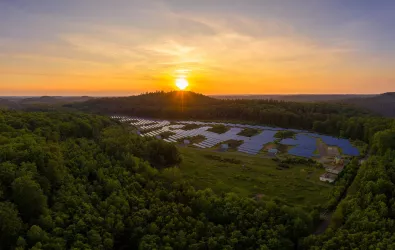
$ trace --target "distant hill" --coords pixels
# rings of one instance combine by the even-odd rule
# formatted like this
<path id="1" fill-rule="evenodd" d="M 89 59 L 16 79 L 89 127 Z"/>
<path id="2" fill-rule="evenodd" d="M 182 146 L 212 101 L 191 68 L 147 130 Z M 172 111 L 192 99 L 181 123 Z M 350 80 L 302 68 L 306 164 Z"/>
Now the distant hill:
<path id="1" fill-rule="evenodd" d="M 395 117 L 395 92 L 387 92 L 389 93 L 384 93 L 376 96 L 370 97 L 363 97 L 346 99 L 339 101 L 342 103 L 355 106 L 361 108 L 371 111 L 378 114 L 390 117 Z"/>
<path id="2" fill-rule="evenodd" d="M 322 94 L 324 95 L 318 94 L 299 94 L 297 95 L 212 95 L 211 97 L 219 99 L 245 99 L 249 100 L 254 99 L 266 99 L 283 101 L 300 102 L 322 102 L 342 100 L 347 99 L 353 98 L 372 97 L 376 95 L 364 95 L 342 94 Z"/>
<path id="3" fill-rule="evenodd" d="M 0 97 L 0 107 L 3 107 L 11 109 L 24 110 L 34 110 L 38 108 L 60 106 L 64 104 L 69 103 L 84 102 L 92 99 L 92 97 L 84 96 L 74 96 L 70 97 L 64 96 L 66 97 L 60 96 L 44 96 L 40 97 Z"/>
<path id="4" fill-rule="evenodd" d="M 127 114 L 132 115 L 147 116 L 155 114 L 155 116 L 164 115 L 168 109 L 181 111 L 185 108 L 194 107 L 204 107 L 221 103 L 223 101 L 192 92 L 186 91 L 173 91 L 171 92 L 156 92 L 143 94 L 135 96 L 123 97 L 110 97 L 93 99 L 85 102 L 64 105 L 67 107 L 72 107 L 83 111 L 87 111 L 105 114 Z"/>
<path id="5" fill-rule="evenodd" d="M 92 97 L 82 96 L 73 97 L 55 96 L 43 96 L 41 97 L 35 97 L 27 98 L 20 100 L 20 103 L 23 104 L 53 104 L 60 103 L 79 102 L 83 102 L 92 99 Z"/>
<path id="6" fill-rule="evenodd" d="M 6 99 L 2 98 L 0 98 L 0 108 L 16 109 L 20 109 L 20 105 L 17 101 L 13 100 Z"/>

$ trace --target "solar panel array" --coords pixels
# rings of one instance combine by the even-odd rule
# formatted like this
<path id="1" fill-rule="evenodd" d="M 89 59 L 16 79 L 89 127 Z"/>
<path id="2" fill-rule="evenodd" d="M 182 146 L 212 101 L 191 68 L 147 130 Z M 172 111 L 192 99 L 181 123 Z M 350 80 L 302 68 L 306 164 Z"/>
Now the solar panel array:
<path id="1" fill-rule="evenodd" d="M 243 144 L 239 146 L 238 151 L 250 154 L 257 154 L 261 150 L 264 145 L 275 140 L 274 135 L 279 131 L 268 130 L 264 130 L 263 132 L 246 140 L 245 140 Z"/>
<path id="2" fill-rule="evenodd" d="M 153 124 L 154 125 L 149 125 L 141 126 L 140 129 L 143 130 L 148 130 L 156 128 L 161 128 L 170 124 L 170 122 L 168 121 L 161 121 L 161 122 Z"/>
<path id="3" fill-rule="evenodd" d="M 193 145 L 200 148 L 210 148 L 222 142 L 230 140 L 238 140 L 244 142 L 238 147 L 238 151 L 250 154 L 255 154 L 259 153 L 263 146 L 268 143 L 272 142 L 277 139 L 273 136 L 279 131 L 289 130 L 297 133 L 294 139 L 292 138 L 284 139 L 280 141 L 281 144 L 293 146 L 288 152 L 289 154 L 302 157 L 312 157 L 317 156 L 313 153 L 317 148 L 317 138 L 320 138 L 323 142 L 329 146 L 338 146 L 345 155 L 358 156 L 359 152 L 348 140 L 333 137 L 325 135 L 321 135 L 300 130 L 279 128 L 265 126 L 238 124 L 211 122 L 189 121 L 177 121 L 176 124 L 170 124 L 170 122 L 165 120 L 153 120 L 121 116 L 113 116 L 112 118 L 124 122 L 128 122 L 132 125 L 137 127 L 142 131 L 141 136 L 157 136 L 166 131 L 171 131 L 175 134 L 164 140 L 168 142 L 176 142 L 181 139 L 200 135 L 205 137 L 205 140 L 199 143 L 194 143 Z M 226 133 L 220 134 L 208 131 L 206 131 L 214 125 L 224 125 L 231 128 Z M 246 128 L 262 130 L 260 134 L 250 137 L 236 135 Z M 184 124 L 195 124 L 202 127 L 190 130 L 183 130 Z M 144 133 L 145 130 L 153 130 L 148 132 Z"/>
<path id="4" fill-rule="evenodd" d="M 237 128 L 231 128 L 231 129 L 226 132 L 227 133 L 219 134 L 208 131 L 204 131 L 201 135 L 206 136 L 204 137 L 208 138 L 200 143 L 196 143 L 192 145 L 199 147 L 200 148 L 209 148 L 214 146 L 222 142 L 233 139 L 241 139 L 236 135 L 243 129 Z M 206 130 L 210 128 L 209 126 Z"/>
<path id="5" fill-rule="evenodd" d="M 330 136 L 314 134 L 316 136 L 320 138 L 326 145 L 331 146 L 335 146 L 339 147 L 342 151 L 343 154 L 353 156 L 359 156 L 359 152 L 358 149 L 351 144 L 350 141 L 345 139 L 332 137 Z"/>
<path id="6" fill-rule="evenodd" d="M 191 130 L 185 130 L 179 129 L 173 130 L 171 131 L 175 133 L 176 134 L 171 136 L 165 141 L 174 142 L 175 142 L 182 138 L 193 137 L 201 134 L 210 127 L 201 127 Z"/>
<path id="7" fill-rule="evenodd" d="M 288 152 L 289 154 L 302 157 L 315 157 L 314 152 L 317 148 L 317 139 L 309 135 L 310 134 L 298 133 L 300 134 L 296 134 L 295 139 L 288 138 L 280 141 L 281 144 L 294 146 Z"/>

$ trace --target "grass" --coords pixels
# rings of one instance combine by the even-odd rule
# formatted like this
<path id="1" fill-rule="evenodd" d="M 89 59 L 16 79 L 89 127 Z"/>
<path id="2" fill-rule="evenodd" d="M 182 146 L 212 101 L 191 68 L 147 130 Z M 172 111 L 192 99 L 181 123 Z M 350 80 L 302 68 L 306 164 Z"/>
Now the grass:
<path id="1" fill-rule="evenodd" d="M 251 128 L 247 128 L 243 129 L 240 133 L 237 134 L 241 136 L 251 137 L 256 135 L 260 133 L 260 130 Z"/>
<path id="2" fill-rule="evenodd" d="M 200 125 L 194 124 L 187 124 L 181 129 L 186 130 L 191 130 L 201 127 Z"/>
<path id="3" fill-rule="evenodd" d="M 189 140 L 190 142 L 190 144 L 199 143 L 205 140 L 206 139 L 205 137 L 201 135 L 196 135 L 198 136 L 188 137 L 178 139 L 178 142 L 183 143 L 185 139 L 186 140 Z"/>
<path id="4" fill-rule="evenodd" d="M 189 180 L 197 189 L 210 188 L 219 193 L 224 192 L 233 192 L 241 196 L 252 197 L 261 194 L 265 197 L 283 200 L 285 204 L 293 205 L 310 206 L 324 204 L 332 188 L 331 184 L 325 184 L 319 180 L 319 176 L 326 171 L 322 168 L 319 169 L 315 167 L 304 165 L 293 165 L 286 169 L 278 168 L 278 163 L 270 159 L 257 156 L 251 156 L 238 152 L 215 152 L 208 150 L 204 150 L 189 148 L 179 148 L 184 161 L 180 165 L 181 178 Z M 209 157 L 206 155 L 213 155 Z"/>
<path id="5" fill-rule="evenodd" d="M 291 131 L 278 131 L 274 136 L 274 137 L 279 139 L 294 138 L 294 137 L 296 134 L 295 132 Z"/>
<path id="6" fill-rule="evenodd" d="M 240 140 L 228 140 L 221 143 L 222 144 L 228 144 L 229 148 L 228 151 L 233 151 L 237 150 L 238 147 L 244 143 L 244 141 Z"/>
<path id="7" fill-rule="evenodd" d="M 164 132 L 163 132 L 160 134 L 161 138 L 166 139 L 173 135 L 177 134 L 175 133 L 170 131 L 166 131 Z"/>
<path id="8" fill-rule="evenodd" d="M 278 144 L 277 146 L 277 150 L 278 149 L 280 153 L 285 154 L 287 154 L 289 150 L 293 147 L 295 146 L 280 144 Z"/>
<path id="9" fill-rule="evenodd" d="M 229 128 L 223 125 L 214 125 L 213 127 L 207 130 L 208 131 L 213 132 L 218 134 L 222 134 L 228 131 L 229 129 Z"/>
<path id="10" fill-rule="evenodd" d="M 144 134 L 154 131 L 158 130 L 158 128 L 152 128 L 148 129 L 144 129 L 140 131 Z"/>

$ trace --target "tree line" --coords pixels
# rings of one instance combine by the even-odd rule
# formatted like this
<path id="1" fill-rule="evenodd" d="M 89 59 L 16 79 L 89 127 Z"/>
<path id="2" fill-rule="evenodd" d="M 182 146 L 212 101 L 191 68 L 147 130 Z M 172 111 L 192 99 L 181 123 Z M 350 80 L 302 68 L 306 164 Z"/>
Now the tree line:
<path id="1" fill-rule="evenodd" d="M 191 92 L 174 92 L 156 92 L 143 94 L 139 96 L 95 99 L 82 103 L 69 104 L 65 106 L 84 111 L 95 112 L 103 114 L 115 114 L 153 118 L 172 119 L 217 120 L 244 122 L 267 125 L 308 130 L 320 133 L 359 140 L 370 143 L 375 133 L 392 127 L 393 119 L 373 115 L 366 111 L 358 109 L 348 105 L 332 103 L 309 103 L 289 102 L 273 100 L 219 100 Z"/>

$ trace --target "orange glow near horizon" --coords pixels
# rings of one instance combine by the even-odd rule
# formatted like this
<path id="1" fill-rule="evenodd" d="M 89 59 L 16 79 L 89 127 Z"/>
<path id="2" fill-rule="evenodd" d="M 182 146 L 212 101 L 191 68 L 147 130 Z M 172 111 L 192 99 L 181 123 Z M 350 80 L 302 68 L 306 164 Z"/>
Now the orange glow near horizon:
<path id="1" fill-rule="evenodd" d="M 372 27 L 360 22 L 340 23 L 329 29 L 326 23 L 316 24 L 321 18 L 302 21 L 313 17 L 304 14 L 294 20 L 289 20 L 296 7 L 305 12 L 306 5 L 293 5 L 295 1 L 288 1 L 289 13 L 260 13 L 266 8 L 257 8 L 257 15 L 242 12 L 251 7 L 247 2 L 233 0 L 236 4 L 232 12 L 225 12 L 233 6 L 225 1 L 207 1 L 217 7 L 200 12 L 198 8 L 189 8 L 193 1 L 178 1 L 185 4 L 184 9 L 173 8 L 171 1 L 142 1 L 141 5 L 126 1 L 116 6 L 101 0 L 92 8 L 83 1 L 65 1 L 64 6 L 73 2 L 73 8 L 64 8 L 65 12 L 82 9 L 80 13 L 36 13 L 58 9 L 50 7 L 33 10 L 26 15 L 11 1 L 5 1 L 11 8 L 1 8 L 4 3 L 0 2 L 0 13 L 6 13 L 3 25 L 0 29 L 0 96 L 60 95 L 123 96 L 155 91 L 188 90 L 204 94 L 363 94 L 393 91 L 395 79 L 395 53 L 388 53 L 392 40 L 386 42 L 387 47 L 375 45 L 380 39 L 369 40 L 375 35 L 364 35 Z M 257 6 L 275 5 L 276 1 L 256 1 Z M 281 8 L 268 8 L 282 11 L 286 9 L 282 3 Z M 106 13 L 119 13 L 115 15 L 101 16 Z M 75 22 L 70 20 L 72 15 L 76 15 Z M 327 11 L 325 4 L 322 10 Z"/>

